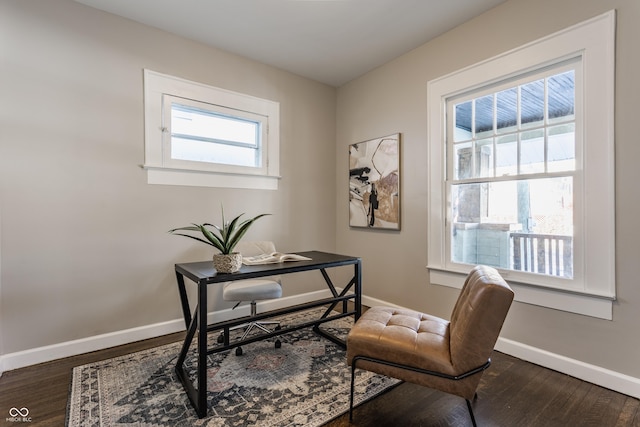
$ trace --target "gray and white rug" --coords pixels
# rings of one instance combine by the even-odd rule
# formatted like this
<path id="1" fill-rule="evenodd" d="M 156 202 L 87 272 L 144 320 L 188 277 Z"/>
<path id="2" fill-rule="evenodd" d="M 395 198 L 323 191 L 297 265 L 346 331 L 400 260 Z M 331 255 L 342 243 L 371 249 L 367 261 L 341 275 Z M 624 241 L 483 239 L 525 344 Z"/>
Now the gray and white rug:
<path id="1" fill-rule="evenodd" d="M 320 426 L 348 411 L 351 372 L 343 349 L 307 328 L 280 336 L 282 347 L 276 350 L 273 339 L 243 346 L 244 355 L 236 356 L 234 350 L 210 355 L 208 361 L 208 412 L 205 418 L 199 420 L 173 370 L 181 343 L 171 344 L 74 368 L 67 415 L 67 427 L 102 426 L 106 427 L 133 426 Z M 361 370 L 356 370 L 355 404 L 365 401 L 396 385 L 399 381 Z M 346 336 L 352 324 L 351 319 L 341 319 L 324 325 L 323 329 L 329 330 L 339 336 Z M 282 319 L 283 325 L 297 323 L 309 313 L 290 315 Z M 191 377 L 195 379 L 194 354 L 193 350 L 185 365 Z M 215 337 L 211 337 L 211 346 L 215 345 Z"/>

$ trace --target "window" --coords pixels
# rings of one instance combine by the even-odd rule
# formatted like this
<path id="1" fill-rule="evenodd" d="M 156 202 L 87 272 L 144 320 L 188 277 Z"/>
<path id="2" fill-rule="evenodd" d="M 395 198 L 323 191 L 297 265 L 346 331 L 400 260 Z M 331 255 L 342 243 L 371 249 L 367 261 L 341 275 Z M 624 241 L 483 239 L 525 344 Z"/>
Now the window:
<path id="1" fill-rule="evenodd" d="M 279 103 L 269 101 L 145 70 L 145 167 L 148 171 L 148 183 L 224 187 L 277 189 L 279 157 Z"/>
<path id="2" fill-rule="evenodd" d="M 478 90 L 447 100 L 447 180 L 450 197 L 447 233 L 450 239 L 451 263 L 483 264 L 504 269 L 523 271 L 555 277 L 573 278 L 573 184 L 576 171 L 575 94 L 576 60 L 566 64 L 560 64 L 489 89 Z"/>
<path id="3" fill-rule="evenodd" d="M 611 12 L 487 61 L 430 82 L 428 89 L 430 156 L 431 161 L 429 207 L 428 265 L 433 283 L 459 287 L 466 273 L 476 264 L 490 265 L 499 269 L 516 291 L 516 300 L 603 318 L 611 318 L 611 301 L 615 298 L 614 241 L 613 107 L 614 53 L 614 13 Z"/>
<path id="4" fill-rule="evenodd" d="M 261 154 L 262 129 L 266 127 L 262 117 L 258 116 L 254 119 L 242 117 L 248 115 L 232 111 L 226 113 L 215 111 L 220 109 L 214 106 L 169 96 L 165 96 L 165 103 L 168 110 L 163 117 L 170 117 L 168 128 L 169 140 L 168 161 L 182 161 L 201 162 L 205 164 L 230 165 L 258 168 L 262 167 Z"/>

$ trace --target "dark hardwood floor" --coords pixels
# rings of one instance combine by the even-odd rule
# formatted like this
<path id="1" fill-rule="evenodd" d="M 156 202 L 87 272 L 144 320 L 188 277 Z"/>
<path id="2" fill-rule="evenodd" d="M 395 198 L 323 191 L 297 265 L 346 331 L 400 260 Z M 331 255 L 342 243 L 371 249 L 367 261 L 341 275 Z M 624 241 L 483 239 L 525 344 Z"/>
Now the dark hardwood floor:
<path id="1" fill-rule="evenodd" d="M 477 422 L 480 427 L 498 426 L 509 427 L 538 426 L 543 427 L 610 427 L 640 427 L 640 400 L 632 398 L 494 351 L 492 366 L 485 372 L 474 407 Z M 14 427 L 20 425 L 47 426 L 64 426 L 72 367 L 129 353 L 183 339 L 180 333 L 166 336 L 6 372 L 0 378 L 0 425 Z M 354 409 L 354 423 L 349 424 L 348 413 L 327 424 L 331 427 L 354 426 L 440 426 L 471 426 L 465 402 L 460 398 L 410 384 L 405 383 Z M 29 408 L 32 423 L 28 424 L 7 421 L 11 407 Z"/>

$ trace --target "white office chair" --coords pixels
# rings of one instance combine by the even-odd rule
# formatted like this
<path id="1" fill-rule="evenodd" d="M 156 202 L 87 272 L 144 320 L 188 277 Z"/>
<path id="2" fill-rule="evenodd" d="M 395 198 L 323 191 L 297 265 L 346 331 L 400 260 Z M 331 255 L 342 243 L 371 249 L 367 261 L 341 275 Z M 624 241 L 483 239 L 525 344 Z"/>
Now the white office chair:
<path id="1" fill-rule="evenodd" d="M 256 316 L 257 312 L 256 301 L 280 298 L 282 295 L 281 276 L 271 276 L 262 278 L 235 281 L 226 283 L 223 290 L 223 299 L 226 301 L 237 301 L 236 307 L 243 301 L 250 301 L 251 307 L 251 316 Z M 244 256 L 254 256 L 266 253 L 271 253 L 276 251 L 275 246 L 272 241 L 257 241 L 253 242 L 239 242 L 235 249 Z M 246 328 L 241 338 L 243 341 L 254 328 L 258 328 L 267 333 L 272 332 L 265 326 L 270 325 L 276 325 L 276 330 L 280 328 L 280 322 L 276 321 L 252 321 L 247 324 L 238 326 L 237 328 Z M 242 355 L 242 347 L 236 347 L 236 356 Z M 281 344 L 280 339 L 275 342 L 276 348 L 280 348 Z M 224 336 L 222 333 L 218 338 L 219 343 L 224 340 Z"/>

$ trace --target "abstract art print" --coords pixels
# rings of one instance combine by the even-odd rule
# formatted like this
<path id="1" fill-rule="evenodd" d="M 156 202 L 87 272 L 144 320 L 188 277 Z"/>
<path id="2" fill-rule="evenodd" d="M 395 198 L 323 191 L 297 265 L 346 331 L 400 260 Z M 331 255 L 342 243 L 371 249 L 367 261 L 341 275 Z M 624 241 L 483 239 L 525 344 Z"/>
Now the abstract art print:
<path id="1" fill-rule="evenodd" d="M 400 230 L 400 133 L 349 145 L 349 208 L 350 212 L 349 221 L 350 226 L 378 229 Z"/>

